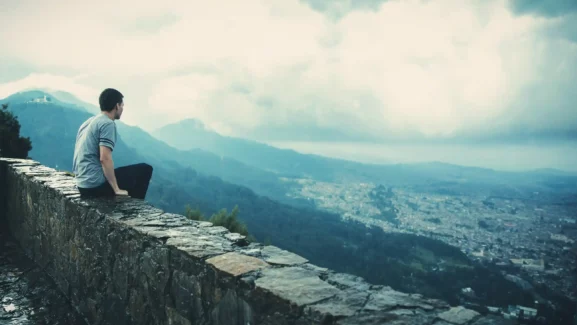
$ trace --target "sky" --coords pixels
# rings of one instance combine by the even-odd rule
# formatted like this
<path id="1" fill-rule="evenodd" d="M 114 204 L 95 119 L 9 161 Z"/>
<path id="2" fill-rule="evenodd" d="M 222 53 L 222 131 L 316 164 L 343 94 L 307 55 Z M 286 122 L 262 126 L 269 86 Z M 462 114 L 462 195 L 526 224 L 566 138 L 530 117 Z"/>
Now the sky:
<path id="1" fill-rule="evenodd" d="M 349 142 L 386 143 L 392 141 L 473 141 L 515 142 L 527 138 L 549 140 L 577 137 L 577 2 L 573 0 L 538 1 L 470 0 L 408 0 L 404 1 L 340 0 L 150 1 L 122 1 L 5 0 L 0 2 L 0 98 L 28 88 L 37 87 L 68 91 L 82 100 L 97 105 L 99 92 L 108 87 L 119 89 L 125 96 L 124 122 L 151 131 L 164 125 L 188 118 L 197 118 L 219 133 L 272 142 Z"/>

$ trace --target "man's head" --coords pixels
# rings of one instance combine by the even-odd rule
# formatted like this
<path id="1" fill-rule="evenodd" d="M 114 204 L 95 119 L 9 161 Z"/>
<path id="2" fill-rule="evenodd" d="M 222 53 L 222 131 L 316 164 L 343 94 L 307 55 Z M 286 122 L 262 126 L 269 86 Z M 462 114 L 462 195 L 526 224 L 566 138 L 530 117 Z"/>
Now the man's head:
<path id="1" fill-rule="evenodd" d="M 118 90 L 110 88 L 106 88 L 100 95 L 99 100 L 100 107 L 102 112 L 107 112 L 111 114 L 114 119 L 120 119 L 121 115 L 122 115 L 124 103 L 123 102 L 123 96 Z"/>

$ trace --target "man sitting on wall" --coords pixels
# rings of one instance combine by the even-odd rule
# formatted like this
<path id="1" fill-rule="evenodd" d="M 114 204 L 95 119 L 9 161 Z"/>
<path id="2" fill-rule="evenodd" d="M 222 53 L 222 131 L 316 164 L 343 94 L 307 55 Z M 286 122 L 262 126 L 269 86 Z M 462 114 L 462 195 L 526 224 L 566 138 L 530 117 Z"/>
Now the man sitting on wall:
<path id="1" fill-rule="evenodd" d="M 153 169 L 150 165 L 144 163 L 126 166 L 114 169 L 114 163 L 112 157 L 112 152 L 116 144 L 117 134 L 115 120 L 120 119 L 124 109 L 123 95 L 117 90 L 108 88 L 103 91 L 99 98 L 101 113 L 86 120 L 80 127 L 77 134 L 73 162 L 73 169 L 77 186 L 82 196 L 130 196 L 135 198 L 144 199 L 148 188 Z"/>

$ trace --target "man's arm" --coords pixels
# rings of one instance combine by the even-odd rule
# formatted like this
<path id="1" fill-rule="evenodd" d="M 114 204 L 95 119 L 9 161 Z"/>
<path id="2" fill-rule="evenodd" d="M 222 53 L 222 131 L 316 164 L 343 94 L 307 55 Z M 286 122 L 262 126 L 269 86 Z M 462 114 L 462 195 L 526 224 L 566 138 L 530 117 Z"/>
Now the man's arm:
<path id="1" fill-rule="evenodd" d="M 107 180 L 116 194 L 117 195 L 128 195 L 127 191 L 121 190 L 118 186 L 115 175 L 114 167 L 114 163 L 112 157 L 112 152 L 110 148 L 105 146 L 99 146 L 100 150 L 100 160 L 103 170 L 105 176 Z"/>

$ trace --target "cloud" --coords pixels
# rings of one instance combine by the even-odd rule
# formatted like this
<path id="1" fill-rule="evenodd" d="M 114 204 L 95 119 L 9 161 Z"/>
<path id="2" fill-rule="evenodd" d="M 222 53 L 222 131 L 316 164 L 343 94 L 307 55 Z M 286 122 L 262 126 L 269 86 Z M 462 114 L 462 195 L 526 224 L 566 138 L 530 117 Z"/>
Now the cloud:
<path id="1" fill-rule="evenodd" d="M 15 93 L 32 89 L 63 90 L 72 93 L 81 100 L 98 106 L 98 98 L 100 91 L 94 88 L 85 85 L 76 81 L 76 77 L 69 77 L 47 74 L 43 74 L 33 73 L 26 77 L 15 81 L 0 84 L 0 98 L 5 98 Z"/>
<path id="2" fill-rule="evenodd" d="M 310 11 L 306 5 L 294 2 L 269 5 L 257 0 L 251 0 L 241 3 L 222 1 L 208 2 L 198 1 L 169 1 L 143 4 L 130 1 L 105 1 L 101 2 L 77 1 L 72 4 L 59 1 L 38 4 L 24 2 L 15 12 L 6 12 L 2 17 L 4 28 L 0 35 L 3 45 L 3 56 L 21 58 L 38 64 L 63 66 L 94 73 L 105 73 L 112 76 L 158 73 L 179 69 L 192 65 L 204 64 L 209 65 L 219 61 L 231 60 L 249 68 L 255 73 L 265 73 L 272 68 L 311 55 L 316 47 L 316 38 L 322 30 L 323 17 Z M 134 26 L 142 25 L 142 21 L 150 21 L 150 17 L 168 17 L 170 23 L 159 24 L 154 31 L 147 27 L 148 33 L 134 33 Z"/>
<path id="3" fill-rule="evenodd" d="M 89 76 L 68 81 L 30 77 L 20 83 L 42 82 L 65 86 L 68 90 L 96 100 L 97 95 L 79 87 L 83 85 L 91 89 L 102 89 L 113 84 L 124 93 L 131 105 L 124 117 L 129 124 L 138 124 L 150 129 L 185 118 L 199 118 L 212 128 L 227 134 L 270 140 L 313 139 L 381 140 L 395 138 L 442 138 L 460 136 L 502 135 L 529 130 L 544 132 L 574 129 L 577 118 L 571 95 L 577 93 L 577 78 L 571 72 L 577 68 L 577 51 L 568 28 L 576 28 L 572 14 L 519 14 L 524 4 L 517 1 L 515 11 L 507 1 L 334 1 L 271 1 L 249 0 L 241 2 L 169 1 L 150 3 L 106 0 L 99 2 L 78 1 L 71 3 L 22 1 L 3 10 L 0 16 L 5 27 L 0 32 L 0 60 L 7 62 L 17 59 L 46 71 L 61 69 L 68 75 Z"/>
<path id="4" fill-rule="evenodd" d="M 349 13 L 354 10 L 367 11 L 378 11 L 381 4 L 388 0 L 334 0 L 330 1 L 318 0 L 301 0 L 307 4 L 313 9 L 317 11 L 321 12 L 325 14 L 329 17 L 333 19 L 339 19 L 345 16 Z"/>
<path id="5" fill-rule="evenodd" d="M 510 3 L 513 11 L 518 14 L 534 14 L 552 17 L 561 16 L 577 12 L 577 1 L 571 0 L 553 0 L 555 1 L 547 0 L 512 0 Z"/>
<path id="6" fill-rule="evenodd" d="M 529 15 L 548 18 L 548 24 L 540 31 L 543 38 L 548 39 L 562 39 L 577 43 L 577 1 L 571 0 L 545 1 L 547 0 L 514 0 L 508 3 L 513 13 L 517 15 Z"/>
<path id="7" fill-rule="evenodd" d="M 175 14 L 171 13 L 163 13 L 149 16 L 139 17 L 124 26 L 123 32 L 129 33 L 140 34 L 144 34 L 153 33 L 157 31 L 168 27 L 177 23 L 181 18 Z"/>

